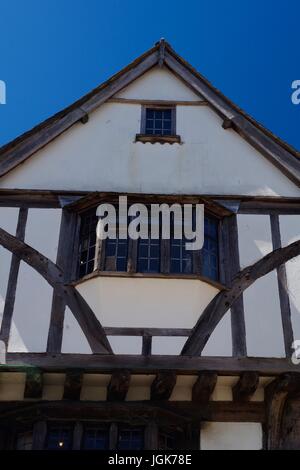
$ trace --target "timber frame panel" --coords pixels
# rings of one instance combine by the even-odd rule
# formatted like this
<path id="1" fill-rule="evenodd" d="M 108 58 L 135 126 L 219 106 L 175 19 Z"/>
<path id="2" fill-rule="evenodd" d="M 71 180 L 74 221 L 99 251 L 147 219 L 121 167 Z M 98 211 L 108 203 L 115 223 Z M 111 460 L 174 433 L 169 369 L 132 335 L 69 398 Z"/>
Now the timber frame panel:
<path id="1" fill-rule="evenodd" d="M 282 213 L 287 214 L 300 214 L 300 203 L 298 198 L 289 199 L 241 197 L 239 201 L 236 196 L 189 196 L 185 197 L 133 194 L 129 196 L 130 202 L 144 201 L 157 203 L 162 201 L 173 202 L 183 201 L 192 203 L 202 202 L 215 214 L 223 218 L 226 223 L 220 234 L 221 243 L 224 248 L 220 254 L 222 281 L 228 288 L 224 290 L 224 285 L 215 285 L 222 291 L 205 311 L 217 310 L 213 316 L 207 313 L 201 316 L 201 323 L 210 316 L 208 335 L 201 333 L 206 337 L 205 341 L 197 342 L 197 355 L 201 352 L 209 337 L 220 320 L 229 308 L 229 303 L 232 310 L 233 356 L 246 357 L 246 348 L 242 292 L 260 277 L 273 270 L 277 270 L 280 288 L 280 300 L 287 357 L 290 357 L 292 334 L 289 305 L 286 289 L 286 277 L 284 265 L 290 257 L 297 256 L 299 242 L 282 249 L 278 227 L 278 215 Z M 23 198 L 20 191 L 6 191 L 0 191 L 0 205 L 3 194 L 6 207 L 22 207 L 22 223 L 19 230 L 25 231 L 26 211 L 31 207 L 63 207 L 63 217 L 61 227 L 60 245 L 57 258 L 57 266 L 17 238 L 1 231 L 3 246 L 13 253 L 16 261 L 22 259 L 36 269 L 54 288 L 54 294 L 47 350 L 53 353 L 59 353 L 61 349 L 64 313 L 67 299 L 82 323 L 84 331 L 87 336 L 91 335 L 89 339 L 93 352 L 112 353 L 107 344 L 107 334 L 128 334 L 127 329 L 99 329 L 99 323 L 94 314 L 79 294 L 71 283 L 75 276 L 74 263 L 64 265 L 66 258 L 62 255 L 66 249 L 73 253 L 77 251 L 76 242 L 78 235 L 78 222 L 76 214 L 101 201 L 116 201 L 120 194 L 113 193 L 83 193 L 30 191 L 25 193 Z M 261 213 L 261 207 L 263 212 L 270 215 L 274 248 L 279 248 L 266 258 L 238 273 L 239 265 L 237 255 L 234 266 L 226 256 L 226 251 L 238 254 L 237 247 L 236 213 Z M 161 335 L 158 329 L 154 335 L 146 329 L 135 328 L 134 334 L 143 336 L 143 354 L 147 356 L 151 355 L 152 336 Z M 181 336 L 189 336 L 188 345 L 200 330 L 194 326 L 193 330 L 177 331 L 170 329 L 162 331 L 162 335 Z M 2 326 L 1 338 L 7 342 L 9 331 Z M 8 325 L 11 320 L 6 308 L 3 325 Z M 196 353 L 185 347 L 182 353 L 190 355 Z M 124 275 L 148 277 L 146 275 L 139 275 L 129 271 Z M 15 287 L 13 282 L 9 287 L 13 293 Z M 96 319 L 96 330 L 90 327 Z M 254 276 L 249 285 L 249 273 Z M 108 275 L 121 275 L 118 273 L 104 273 Z M 69 239 L 69 245 L 65 247 L 66 239 Z M 161 276 L 173 277 L 169 274 L 161 274 Z M 196 278 L 208 281 L 196 275 Z M 41 201 L 41 196 L 46 199 Z M 265 271 L 267 264 L 269 268 Z M 219 302 L 221 306 L 217 308 Z"/>

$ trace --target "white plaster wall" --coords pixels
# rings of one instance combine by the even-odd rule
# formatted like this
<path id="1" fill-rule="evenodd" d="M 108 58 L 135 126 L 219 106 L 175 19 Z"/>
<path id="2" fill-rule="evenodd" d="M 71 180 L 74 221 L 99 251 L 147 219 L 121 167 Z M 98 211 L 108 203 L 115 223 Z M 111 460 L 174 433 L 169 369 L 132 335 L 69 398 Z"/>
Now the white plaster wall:
<path id="1" fill-rule="evenodd" d="M 217 326 L 210 338 L 204 349 L 203 348 L 202 356 L 230 357 L 232 356 L 232 339 L 231 320 L 230 311 L 226 313 L 226 314 Z"/>
<path id="2" fill-rule="evenodd" d="M 200 314 L 206 306 L 218 292 L 215 287 L 197 280 L 129 278 L 101 277 L 78 284 L 78 290 L 88 302 L 103 326 L 107 327 L 192 328 L 195 324 Z M 66 308 L 63 339 L 63 352 L 73 353 L 78 352 L 85 354 L 91 353 L 90 348 L 76 320 L 70 311 Z M 153 355 L 179 355 L 187 338 L 173 338 L 153 337 Z M 142 350 L 142 339 L 138 337 L 115 337 L 110 336 L 109 340 L 113 350 L 117 354 L 140 354 Z M 228 331 L 224 329 L 223 334 L 224 338 L 228 335 Z"/>
<path id="3" fill-rule="evenodd" d="M 0 246 L 0 327 L 1 329 L 2 318 L 4 309 L 7 287 L 10 269 L 11 261 L 11 256 L 10 252 Z M 17 224 L 18 219 L 19 209 L 15 208 L 4 208 L 0 207 L 0 227 L 15 236 Z"/>
<path id="4" fill-rule="evenodd" d="M 273 272 L 268 275 L 258 280 L 248 289 L 244 292 L 244 300 L 246 332 L 248 356 L 260 357 L 284 357 L 285 353 L 277 278 L 276 272 Z M 271 235 L 270 218 L 266 215 L 238 215 L 238 222 L 239 244 L 241 268 L 254 263 L 273 250 Z"/>
<path id="5" fill-rule="evenodd" d="M 202 423 L 201 432 L 201 450 L 261 450 L 263 445 L 262 425 L 258 423 Z"/>
<path id="6" fill-rule="evenodd" d="M 33 269 L 23 262 L 21 262 L 18 280 L 13 318 L 8 350 L 10 351 L 29 352 L 42 352 L 46 351 L 47 339 L 50 320 L 53 290 L 49 284 Z M 61 217 L 61 210 L 53 209 L 29 209 L 25 238 L 25 242 L 32 246 L 38 250 L 54 262 L 56 258 Z"/>
<path id="7" fill-rule="evenodd" d="M 77 124 L 0 180 L 0 188 L 60 189 L 65 190 L 89 190 L 150 193 L 267 195 L 298 196 L 300 191 L 276 168 L 232 130 L 223 130 L 222 121 L 208 106 L 177 106 L 177 133 L 181 135 L 183 144 L 166 145 L 134 143 L 135 135 L 140 132 L 141 106 L 131 104 L 107 103 L 91 114 L 89 122 L 85 125 Z M 149 73 L 149 79 L 144 78 L 141 84 L 136 85 L 136 91 L 130 93 L 141 98 L 157 97 L 158 90 L 157 79 Z M 191 91 L 176 79 L 176 85 L 167 87 L 175 99 Z M 164 83 L 170 82 L 168 77 Z"/>
<path id="8" fill-rule="evenodd" d="M 288 289 L 291 311 L 291 316 L 294 335 L 295 340 L 300 340 L 300 257 L 297 257 L 286 264 Z M 283 247 L 300 239 L 300 215 L 285 215 L 280 217 L 280 228 L 282 243 Z"/>
<path id="9" fill-rule="evenodd" d="M 165 100 L 190 101 L 198 101 L 203 99 L 186 86 L 171 72 L 165 68 L 154 67 L 150 72 L 145 74 L 120 92 L 115 95 L 115 97 L 120 98 L 132 99 Z"/>

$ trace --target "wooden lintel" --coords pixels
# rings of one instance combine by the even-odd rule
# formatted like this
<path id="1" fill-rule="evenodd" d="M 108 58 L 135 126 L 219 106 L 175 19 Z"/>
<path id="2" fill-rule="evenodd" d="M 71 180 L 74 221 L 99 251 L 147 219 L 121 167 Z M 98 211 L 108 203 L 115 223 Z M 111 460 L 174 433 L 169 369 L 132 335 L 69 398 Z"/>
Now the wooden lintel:
<path id="1" fill-rule="evenodd" d="M 192 394 L 192 401 L 199 403 L 205 403 L 209 402 L 211 396 L 215 388 L 217 381 L 218 375 L 214 372 L 206 372 L 200 374 L 198 378 L 193 387 Z"/>
<path id="2" fill-rule="evenodd" d="M 114 373 L 111 378 L 110 382 L 107 388 L 107 400 L 110 402 L 124 401 L 126 398 L 129 389 L 131 377 L 131 373 L 127 370 L 123 370 Z"/>
<path id="3" fill-rule="evenodd" d="M 74 370 L 72 371 L 68 371 L 66 374 L 64 389 L 63 399 L 66 400 L 78 400 L 80 399 L 82 384 L 83 376 L 82 371 L 78 370 L 78 371 Z"/>
<path id="4" fill-rule="evenodd" d="M 177 381 L 176 373 L 171 371 L 166 371 L 164 372 L 160 372 L 155 378 L 151 385 L 151 400 L 155 401 L 166 400 L 170 398 Z"/>
<path id="5" fill-rule="evenodd" d="M 236 384 L 232 389 L 233 397 L 234 402 L 245 402 L 249 401 L 254 394 L 257 389 L 259 382 L 259 374 L 255 372 L 246 372 L 241 375 L 239 380 Z"/>
<path id="6" fill-rule="evenodd" d="M 117 421 L 134 425 L 144 425 L 146 420 L 154 420 L 163 426 L 178 425 L 184 423 L 205 421 L 212 422 L 244 422 L 265 423 L 265 407 L 263 402 L 236 403 L 232 402 L 210 402 L 201 406 L 197 403 L 172 401 L 148 402 L 106 402 L 56 401 L 52 402 L 29 403 L 22 402 L 0 402 L 0 418 L 2 423 L 15 421 L 16 416 L 29 422 L 39 420 L 69 420 L 73 421 L 96 420 L 115 423 Z M 114 430 L 111 434 L 116 435 Z"/>

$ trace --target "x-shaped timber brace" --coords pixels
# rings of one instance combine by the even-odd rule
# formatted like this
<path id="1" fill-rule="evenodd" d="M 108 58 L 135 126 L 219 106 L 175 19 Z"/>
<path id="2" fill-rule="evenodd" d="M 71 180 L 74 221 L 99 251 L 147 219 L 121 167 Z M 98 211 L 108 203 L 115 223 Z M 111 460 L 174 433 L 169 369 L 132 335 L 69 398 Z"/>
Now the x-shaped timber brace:
<path id="1" fill-rule="evenodd" d="M 94 354 L 113 354 L 112 350 L 103 327 L 86 301 L 74 286 L 63 283 L 64 276 L 62 270 L 54 263 L 42 254 L 19 239 L 0 228 L 0 245 L 33 268 L 57 291 L 70 309 L 80 326 Z M 273 251 L 254 264 L 240 271 L 233 281 L 230 289 L 223 291 L 216 295 L 201 314 L 184 347 L 181 354 L 185 356 L 200 356 L 204 348 L 216 327 L 234 303 L 255 281 L 271 272 L 292 259 L 300 255 L 300 240 L 285 247 Z"/>

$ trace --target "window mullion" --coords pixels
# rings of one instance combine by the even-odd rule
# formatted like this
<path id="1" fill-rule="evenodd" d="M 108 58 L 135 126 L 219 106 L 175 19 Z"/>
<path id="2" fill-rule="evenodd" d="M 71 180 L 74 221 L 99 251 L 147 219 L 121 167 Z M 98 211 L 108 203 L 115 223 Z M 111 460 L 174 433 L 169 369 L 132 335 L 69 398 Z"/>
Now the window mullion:
<path id="1" fill-rule="evenodd" d="M 166 274 L 170 273 L 170 240 L 166 240 L 162 239 L 160 241 L 160 267 L 161 273 Z"/>
<path id="2" fill-rule="evenodd" d="M 105 266 L 105 240 L 102 240 L 97 238 L 95 252 L 95 258 L 94 267 L 94 271 L 103 271 Z"/>
<path id="3" fill-rule="evenodd" d="M 127 271 L 129 273 L 136 273 L 137 271 L 137 264 L 138 244 L 138 240 L 133 240 L 130 238 L 128 242 L 128 252 Z"/>

